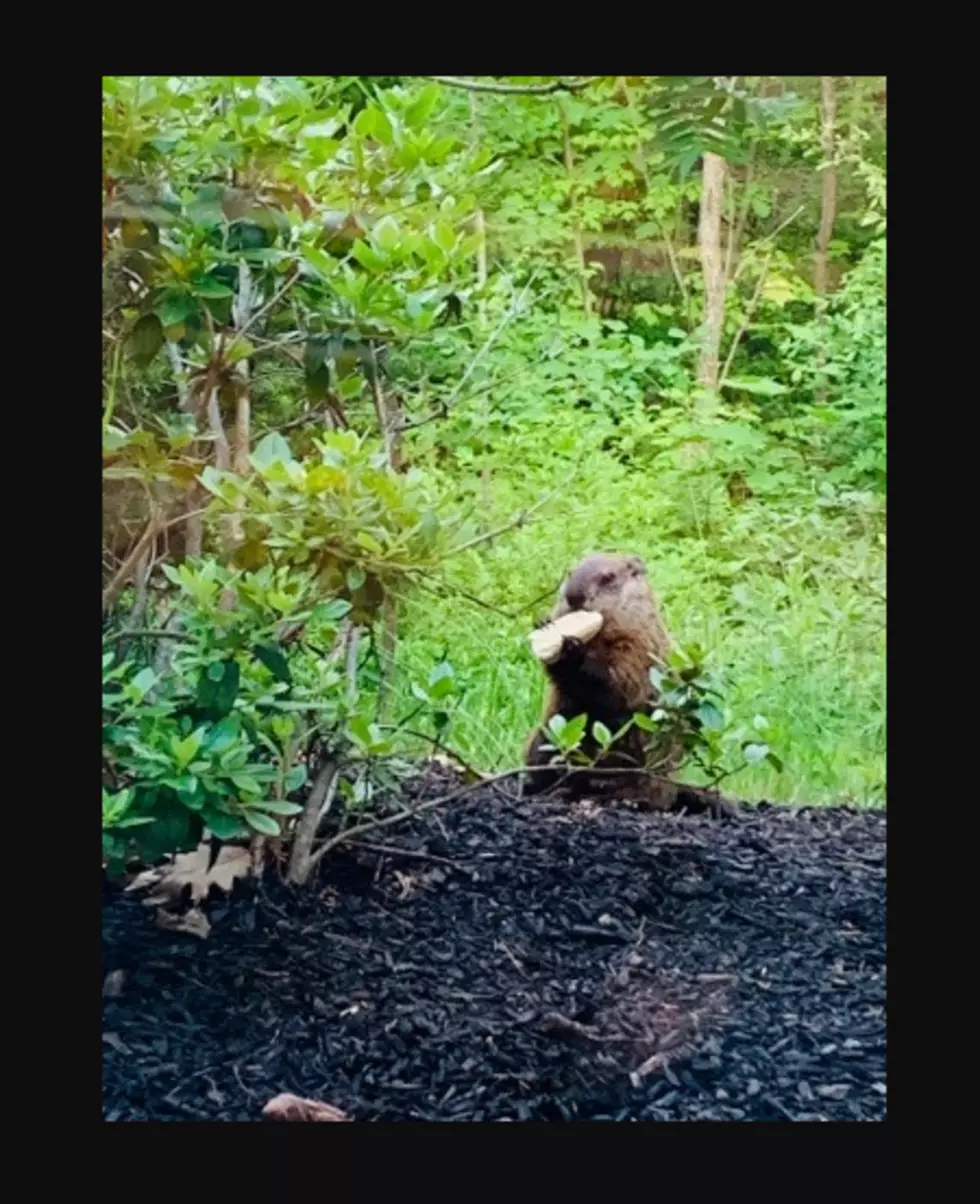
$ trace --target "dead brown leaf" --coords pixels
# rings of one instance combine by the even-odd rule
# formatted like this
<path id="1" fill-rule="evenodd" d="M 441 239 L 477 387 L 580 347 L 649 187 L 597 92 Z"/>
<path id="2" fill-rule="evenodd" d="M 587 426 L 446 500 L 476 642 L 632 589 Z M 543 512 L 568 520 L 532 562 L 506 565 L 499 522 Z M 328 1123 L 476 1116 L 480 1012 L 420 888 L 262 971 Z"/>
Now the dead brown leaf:
<path id="1" fill-rule="evenodd" d="M 176 855 L 169 864 L 146 871 L 138 876 L 126 889 L 131 892 L 154 885 L 154 892 L 144 901 L 147 906 L 160 906 L 180 899 L 186 888 L 190 887 L 190 898 L 194 905 L 206 899 L 213 885 L 226 893 L 230 892 L 236 879 L 246 877 L 253 871 L 249 849 L 225 845 L 219 852 L 214 864 L 210 866 L 211 846 L 203 841 L 193 852 Z"/>
<path id="2" fill-rule="evenodd" d="M 195 907 L 182 914 L 177 914 L 161 909 L 157 911 L 156 916 L 157 925 L 164 930 L 185 933 L 205 940 L 210 933 L 211 927 L 209 920 L 199 908 Z"/>
<path id="3" fill-rule="evenodd" d="M 263 1114 L 271 1119 L 279 1121 L 329 1122 L 349 1122 L 349 1118 L 343 1111 L 323 1102 L 301 1098 L 289 1093 L 282 1093 L 267 1103 L 263 1109 Z"/>

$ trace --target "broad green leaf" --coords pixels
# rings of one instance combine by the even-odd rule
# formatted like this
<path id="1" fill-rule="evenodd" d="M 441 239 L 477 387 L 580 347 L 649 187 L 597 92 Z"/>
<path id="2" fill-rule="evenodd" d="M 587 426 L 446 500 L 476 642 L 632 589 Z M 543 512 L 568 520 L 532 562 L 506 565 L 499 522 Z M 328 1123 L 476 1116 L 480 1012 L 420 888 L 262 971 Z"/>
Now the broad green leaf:
<path id="1" fill-rule="evenodd" d="M 194 731 L 183 739 L 179 740 L 175 738 L 171 739 L 170 746 L 177 764 L 182 768 L 186 767 L 195 757 L 201 745 L 201 736 L 199 731 Z"/>
<path id="2" fill-rule="evenodd" d="M 145 695 L 153 686 L 157 680 L 157 676 L 155 672 L 151 667 L 147 666 L 140 671 L 132 680 L 131 684 L 138 692 L 140 696 Z"/>
<path id="3" fill-rule="evenodd" d="M 231 659 L 219 663 L 222 670 L 221 677 L 216 680 L 212 675 L 215 666 L 211 665 L 206 673 L 202 674 L 199 680 L 196 700 L 199 707 L 216 719 L 222 718 L 231 712 L 237 697 L 241 674 L 240 666 L 236 660 Z"/>
<path id="4" fill-rule="evenodd" d="M 592 734 L 596 741 L 604 748 L 608 748 L 612 742 L 612 733 L 608 727 L 600 721 L 595 721 L 592 726 Z"/>
<path id="5" fill-rule="evenodd" d="M 324 603 L 318 603 L 313 612 L 312 619 L 318 621 L 337 622 L 345 617 L 351 611 L 351 605 L 346 599 L 336 598 Z"/>
<path id="6" fill-rule="evenodd" d="M 724 725 L 724 716 L 720 709 L 711 701 L 705 700 L 698 706 L 697 714 L 704 726 L 711 729 L 721 729 Z"/>
<path id="7" fill-rule="evenodd" d="M 253 805 L 267 813 L 285 816 L 290 816 L 300 814 L 304 809 L 301 805 L 287 801 L 271 800 L 267 800 Z"/>
<path id="8" fill-rule="evenodd" d="M 435 83 L 431 83 L 424 87 L 404 111 L 404 120 L 406 125 L 413 130 L 420 130 L 431 115 L 439 101 L 441 93 L 441 86 Z"/>
<path id="9" fill-rule="evenodd" d="M 202 486 L 211 493 L 220 497 L 222 493 L 222 486 L 226 478 L 224 473 L 208 464 L 199 475 L 198 479 Z M 171 576 L 171 566 L 163 565 L 163 571 L 176 584 L 175 578 Z"/>
<path id="10" fill-rule="evenodd" d="M 244 813 L 244 817 L 249 826 L 261 834 L 275 837 L 279 835 L 281 831 L 279 823 L 269 815 L 250 806 Z"/>
<path id="11" fill-rule="evenodd" d="M 447 253 L 453 250 L 457 239 L 456 233 L 448 222 L 440 219 L 434 226 L 432 237 L 437 246 Z"/>
<path id="12" fill-rule="evenodd" d="M 743 754 L 746 761 L 750 764 L 754 764 L 759 762 L 767 757 L 770 751 L 769 746 L 763 743 L 748 743 L 743 748 Z"/>
<path id="13" fill-rule="evenodd" d="M 129 334 L 128 345 L 131 356 L 138 365 L 145 366 L 151 362 L 162 347 L 165 341 L 165 336 L 162 323 L 156 314 L 147 314 L 140 318 Z"/>
<path id="14" fill-rule="evenodd" d="M 368 532 L 364 531 L 358 531 L 354 539 L 360 546 L 373 553 L 378 555 L 383 554 L 384 550 L 382 546 L 377 539 Z"/>
<path id="15" fill-rule="evenodd" d="M 210 183 L 204 185 L 198 189 L 194 199 L 188 205 L 186 211 L 189 220 L 199 225 L 215 225 L 220 224 L 225 220 L 222 208 L 222 199 L 224 191 L 224 184 Z"/>
<path id="16" fill-rule="evenodd" d="M 234 290 L 215 278 L 206 276 L 199 279 L 191 285 L 194 295 L 207 299 L 214 299 L 229 298 L 234 296 Z"/>
<path id="17" fill-rule="evenodd" d="M 349 733 L 357 744 L 363 747 L 370 745 L 371 741 L 371 737 L 370 726 L 366 718 L 362 715 L 355 715 L 350 718 L 348 725 Z"/>
<path id="18" fill-rule="evenodd" d="M 547 726 L 550 733 L 559 739 L 567 726 L 567 720 L 560 714 L 555 714 L 549 721 Z"/>
<path id="19" fill-rule="evenodd" d="M 329 277 L 336 269 L 337 261 L 325 252 L 315 247 L 308 246 L 303 249 L 303 258 L 316 272 L 325 277 Z"/>
<path id="20" fill-rule="evenodd" d="M 242 820 L 237 817 L 208 808 L 203 814 L 203 820 L 208 829 L 220 840 L 227 841 L 242 837 L 246 834 L 246 828 Z"/>
<path id="21" fill-rule="evenodd" d="M 582 714 L 569 721 L 565 726 L 561 735 L 561 746 L 563 750 L 570 750 L 578 745 L 585 733 L 588 715 Z"/>
<path id="22" fill-rule="evenodd" d="M 257 645 L 254 650 L 254 655 L 273 675 L 279 681 L 291 684 L 292 678 L 288 662 L 280 647 L 273 644 Z"/>
<path id="23" fill-rule="evenodd" d="M 154 309 L 164 327 L 169 328 L 183 324 L 187 318 L 197 315 L 199 311 L 198 303 L 190 293 L 182 292 L 167 292 Z"/>
<path id="24" fill-rule="evenodd" d="M 376 246 L 383 251 L 390 252 L 400 243 L 401 235 L 398 223 L 394 217 L 387 215 L 377 222 L 372 231 L 372 238 Z"/>
<path id="25" fill-rule="evenodd" d="M 299 789 L 306 783 L 308 776 L 308 771 L 305 764 L 299 764 L 294 766 L 285 774 L 284 784 L 285 788 L 288 793 L 292 793 Z"/>
<path id="26" fill-rule="evenodd" d="M 225 354 L 225 361 L 229 366 L 247 360 L 255 354 L 255 348 L 249 339 L 243 336 L 236 336 L 230 344 Z"/>
<path id="27" fill-rule="evenodd" d="M 387 259 L 380 254 L 361 239 L 356 239 L 353 244 L 350 253 L 363 267 L 372 272 L 383 272 L 387 266 Z"/>
<path id="28" fill-rule="evenodd" d="M 286 440 L 277 432 L 273 431 L 266 435 L 256 446 L 250 457 L 251 462 L 256 469 L 261 472 L 277 461 L 287 465 L 293 462 L 292 452 Z"/>

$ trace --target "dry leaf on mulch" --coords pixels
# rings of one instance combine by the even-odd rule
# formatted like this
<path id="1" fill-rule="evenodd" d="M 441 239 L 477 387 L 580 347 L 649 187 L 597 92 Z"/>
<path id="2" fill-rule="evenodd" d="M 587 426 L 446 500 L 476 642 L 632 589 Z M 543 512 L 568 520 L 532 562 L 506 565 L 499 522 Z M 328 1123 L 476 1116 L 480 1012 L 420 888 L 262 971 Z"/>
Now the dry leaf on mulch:
<path id="1" fill-rule="evenodd" d="M 131 892 L 154 885 L 154 892 L 144 901 L 147 906 L 157 906 L 178 901 L 189 885 L 191 902 L 196 905 L 206 899 L 213 885 L 226 893 L 230 892 L 236 879 L 247 877 L 252 869 L 249 849 L 225 845 L 221 848 L 213 865 L 210 865 L 211 846 L 202 842 L 193 852 L 176 855 L 170 864 L 144 871 L 126 889 Z"/>
<path id="2" fill-rule="evenodd" d="M 156 914 L 157 926 L 167 931 L 180 932 L 195 936 L 201 939 L 207 938 L 211 929 L 210 921 L 201 909 L 197 907 L 193 907 L 184 913 L 180 914 L 169 912 L 160 907 Z"/>
<path id="3" fill-rule="evenodd" d="M 282 1093 L 268 1102 L 263 1109 L 263 1114 L 270 1119 L 279 1121 L 330 1122 L 350 1121 L 348 1117 L 343 1111 L 320 1101 L 306 1099 L 287 1093 Z"/>

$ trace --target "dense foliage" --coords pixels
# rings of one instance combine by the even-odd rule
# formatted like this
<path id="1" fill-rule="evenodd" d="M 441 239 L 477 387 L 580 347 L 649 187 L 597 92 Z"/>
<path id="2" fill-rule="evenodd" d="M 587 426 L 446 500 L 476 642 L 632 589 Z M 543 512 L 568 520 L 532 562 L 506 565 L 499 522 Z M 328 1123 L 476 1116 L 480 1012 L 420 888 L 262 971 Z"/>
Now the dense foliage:
<path id="1" fill-rule="evenodd" d="M 448 748 L 480 770 L 515 765 L 544 687 L 525 640 L 567 567 L 587 551 L 615 547 L 644 555 L 683 653 L 658 723 L 687 723 L 688 773 L 751 798 L 884 800 L 885 322 L 886 235 L 883 80 L 814 78 L 604 77 L 562 85 L 547 77 L 441 83 L 407 77 L 107 77 L 103 84 L 104 826 L 107 856 L 185 847 L 206 827 L 221 838 L 275 834 L 303 805 L 319 766 L 338 766 L 328 798 L 356 811 L 422 748 Z M 724 162 L 719 254 L 723 306 L 716 382 L 707 389 L 699 365 L 709 324 L 702 164 Z M 707 680 L 703 660 L 723 682 L 712 703 L 683 685 Z"/>

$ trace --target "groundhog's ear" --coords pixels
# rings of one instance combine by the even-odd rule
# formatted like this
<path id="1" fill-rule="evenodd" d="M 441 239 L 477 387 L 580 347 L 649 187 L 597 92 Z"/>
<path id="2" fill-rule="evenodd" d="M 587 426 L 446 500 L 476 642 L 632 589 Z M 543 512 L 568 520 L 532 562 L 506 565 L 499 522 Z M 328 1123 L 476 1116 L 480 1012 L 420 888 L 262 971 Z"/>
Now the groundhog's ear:
<path id="1" fill-rule="evenodd" d="M 629 565 L 633 573 L 640 576 L 645 576 L 647 572 L 645 562 L 639 557 L 634 556 L 629 558 Z"/>

